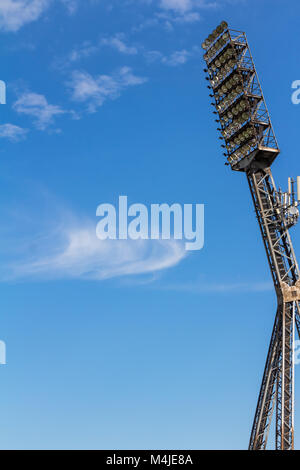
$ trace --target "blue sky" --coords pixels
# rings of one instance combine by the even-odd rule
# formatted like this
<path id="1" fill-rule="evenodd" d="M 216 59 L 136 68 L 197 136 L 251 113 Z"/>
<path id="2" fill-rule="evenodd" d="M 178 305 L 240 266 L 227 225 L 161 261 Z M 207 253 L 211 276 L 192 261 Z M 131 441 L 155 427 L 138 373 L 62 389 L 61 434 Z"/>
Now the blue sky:
<path id="1" fill-rule="evenodd" d="M 291 83 L 299 78 L 298 21 L 300 7 L 297 1 L 265 0 L 231 1 L 171 0 L 1 0 L 0 5 L 1 58 L 2 64 L 0 78 L 7 83 L 7 105 L 1 105 L 0 139 L 1 287 L 0 339 L 7 343 L 7 366 L 0 366 L 0 448 L 5 449 L 185 449 L 243 449 L 247 446 L 276 305 L 271 279 L 244 175 L 232 172 L 224 164 L 204 77 L 201 42 L 225 18 L 232 28 L 246 31 L 281 151 L 272 168 L 277 185 L 285 188 L 288 176 L 300 175 L 298 142 L 300 107 L 291 103 Z M 205 203 L 205 245 L 202 251 L 187 253 L 179 242 L 102 243 L 95 236 L 97 206 L 105 202 L 115 204 L 121 194 L 127 195 L 130 203 Z M 296 448 L 300 448 L 300 414 L 296 411 Z M 296 253 L 300 253 L 298 228 L 292 232 Z M 300 399 L 300 393 L 297 365 L 296 370 L 296 406 Z"/>

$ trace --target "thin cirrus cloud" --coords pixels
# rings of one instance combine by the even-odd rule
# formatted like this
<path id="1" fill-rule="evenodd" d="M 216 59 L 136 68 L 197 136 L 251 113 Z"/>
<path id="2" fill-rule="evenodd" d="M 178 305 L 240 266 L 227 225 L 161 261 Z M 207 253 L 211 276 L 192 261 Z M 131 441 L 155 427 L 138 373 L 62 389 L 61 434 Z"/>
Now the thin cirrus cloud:
<path id="1" fill-rule="evenodd" d="M 25 280 L 71 279 L 94 280 L 102 280 L 125 276 L 155 273 L 175 266 L 185 258 L 186 254 L 183 242 L 172 240 L 100 240 L 96 237 L 96 224 L 89 220 L 77 219 L 71 213 L 67 212 L 55 217 L 56 225 L 43 230 L 39 227 L 38 233 L 34 234 L 32 230 L 28 230 L 28 239 L 14 240 L 12 236 L 7 243 L 1 235 L 1 250 L 5 250 L 0 271 L 0 279 L 4 281 Z"/>
<path id="2" fill-rule="evenodd" d="M 202 8 L 208 8 L 215 7 L 218 3 L 214 1 L 200 0 L 159 0 L 159 7 L 165 10 L 171 10 L 182 13 L 183 14 L 192 10 Z"/>
<path id="3" fill-rule="evenodd" d="M 170 10 L 174 10 L 182 12 L 185 12 L 194 8 L 198 2 L 197 2 L 193 0 L 160 0 L 160 7 L 164 9 Z"/>
<path id="4" fill-rule="evenodd" d="M 106 38 L 102 38 L 99 45 L 112 47 L 121 53 L 128 55 L 135 55 L 139 52 L 138 51 L 136 47 L 127 45 L 125 41 L 125 36 L 122 34 L 118 34 L 114 36 Z"/>
<path id="5" fill-rule="evenodd" d="M 81 45 L 74 48 L 64 62 L 64 68 L 67 63 L 69 65 L 82 59 L 87 58 L 99 51 L 101 47 L 106 46 L 110 47 L 118 51 L 119 53 L 127 55 L 136 55 L 140 52 L 150 62 L 159 61 L 163 64 L 173 66 L 181 65 L 187 62 L 188 59 L 192 57 L 194 50 L 189 52 L 185 49 L 172 52 L 170 55 L 165 55 L 159 51 L 148 51 L 143 48 L 130 45 L 126 43 L 124 34 L 118 34 L 112 37 L 103 38 L 96 44 L 94 44 L 90 41 L 84 41 Z"/>
<path id="6" fill-rule="evenodd" d="M 151 63 L 154 62 L 159 62 L 167 66 L 176 67 L 184 64 L 195 55 L 198 55 L 198 50 L 195 46 L 191 51 L 187 51 L 186 49 L 175 51 L 169 55 L 165 55 L 158 51 L 154 50 L 150 51 L 146 51 L 144 55 L 147 61 Z"/>
<path id="7" fill-rule="evenodd" d="M 74 47 L 64 62 L 68 63 L 72 63 L 88 57 L 89 57 L 100 50 L 98 45 L 94 45 L 89 41 L 84 41 L 80 46 Z"/>
<path id="8" fill-rule="evenodd" d="M 120 70 L 113 74 L 109 75 L 103 75 L 93 76 L 85 71 L 73 71 L 71 78 L 67 84 L 71 92 L 71 99 L 77 102 L 86 103 L 89 112 L 95 112 L 97 108 L 102 106 L 107 99 L 115 99 L 119 97 L 122 91 L 130 87 L 143 84 L 147 81 L 147 78 L 135 75 L 130 67 L 122 67 Z"/>
<path id="9" fill-rule="evenodd" d="M 54 118 L 67 112 L 60 107 L 60 106 L 49 104 L 45 96 L 43 95 L 31 92 L 26 92 L 21 95 L 13 105 L 13 109 L 18 113 L 27 115 L 33 118 L 35 126 L 40 130 L 44 130 L 54 123 Z"/>
<path id="10" fill-rule="evenodd" d="M 120 53 L 126 55 L 135 55 L 139 53 L 137 47 L 128 45 L 126 42 L 124 34 L 119 33 L 113 36 L 109 37 L 102 38 L 94 44 L 90 41 L 84 41 L 81 45 L 74 47 L 72 51 L 64 61 L 64 66 L 82 59 L 87 58 L 96 53 L 103 47 L 109 47 L 116 50 Z"/>
<path id="11" fill-rule="evenodd" d="M 220 6 L 225 0 L 212 1 L 208 0 L 131 0 L 140 2 L 140 4 L 149 5 L 155 7 L 152 15 L 144 18 L 144 20 L 139 24 L 133 27 L 133 32 L 140 32 L 148 28 L 163 26 L 166 31 L 174 31 L 174 25 L 187 23 L 188 24 L 199 22 L 201 19 L 201 10 L 214 9 Z"/>
<path id="12" fill-rule="evenodd" d="M 0 5 L 0 29 L 4 31 L 8 31 L 15 32 L 19 30 L 24 25 L 33 21 L 37 20 L 50 4 L 50 0 L 1 0 Z"/>
<path id="13" fill-rule="evenodd" d="M 20 127 L 16 125 L 8 123 L 0 125 L 0 138 L 8 139 L 9 140 L 13 142 L 17 142 L 25 138 L 26 134 L 27 134 L 28 130 Z"/>
<path id="14" fill-rule="evenodd" d="M 0 0 L 0 30 L 7 32 L 16 32 L 25 25 L 38 20 L 49 7 L 58 3 L 58 1 L 50 0 Z M 166 22 L 193 22 L 198 21 L 200 17 L 197 11 L 200 8 L 205 8 L 214 7 L 217 3 L 204 0 L 152 0 L 148 0 L 147 3 L 156 3 L 160 11 L 169 12 L 174 15 L 166 18 Z M 69 13 L 72 14 L 76 12 L 80 4 L 87 3 L 79 0 L 59 0 L 60 3 L 64 5 Z M 89 0 L 90 5 L 97 4 L 96 0 Z M 116 40 L 116 45 L 118 48 L 117 41 Z"/>
<path id="15" fill-rule="evenodd" d="M 77 11 L 79 4 L 79 0 L 61 0 L 61 1 L 65 6 L 67 9 L 68 13 L 73 14 Z"/>
<path id="16" fill-rule="evenodd" d="M 170 284 L 166 283 L 159 286 L 160 290 L 183 292 L 194 294 L 206 294 L 210 295 L 215 294 L 232 295 L 232 293 L 240 294 L 252 292 L 258 293 L 263 292 L 267 292 L 273 290 L 273 286 L 272 282 L 260 281 L 238 282 L 239 281 L 225 282 L 215 280 L 210 282 L 205 280 L 197 280 L 199 281 L 181 282 Z"/>
<path id="17" fill-rule="evenodd" d="M 148 19 L 137 28 L 135 29 L 140 30 L 146 28 L 144 27 L 154 26 L 162 22 L 162 23 L 167 30 L 173 30 L 173 23 L 194 23 L 200 21 L 201 17 L 199 11 L 203 9 L 215 8 L 219 2 L 214 1 L 202 0 L 150 0 L 149 3 L 156 4 L 159 9 L 155 14 L 155 18 Z"/>
<path id="18" fill-rule="evenodd" d="M 157 16 L 158 19 L 162 21 L 164 25 L 167 30 L 173 30 L 173 24 L 179 23 L 194 23 L 200 21 L 201 17 L 199 13 L 197 12 L 192 11 L 190 12 L 180 13 L 180 14 L 172 12 L 158 12 L 156 16 Z"/>
<path id="19" fill-rule="evenodd" d="M 182 65 L 186 63 L 191 54 L 186 50 L 182 50 L 180 51 L 176 51 L 169 56 L 167 58 L 166 56 L 162 57 L 161 62 L 167 65 L 171 66 L 175 66 Z"/>
<path id="20" fill-rule="evenodd" d="M 0 0 L 0 30 L 7 32 L 16 32 L 25 25 L 38 20 L 51 5 L 56 3 L 52 0 Z M 69 13 L 74 13 L 77 9 L 79 2 L 78 0 L 60 0 Z"/>

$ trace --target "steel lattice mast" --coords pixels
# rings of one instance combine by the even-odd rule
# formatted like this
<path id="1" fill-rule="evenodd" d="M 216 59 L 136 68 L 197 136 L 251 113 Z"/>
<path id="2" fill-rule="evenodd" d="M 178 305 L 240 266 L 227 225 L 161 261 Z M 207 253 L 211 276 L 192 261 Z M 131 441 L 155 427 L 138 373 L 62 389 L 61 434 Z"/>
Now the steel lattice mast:
<path id="1" fill-rule="evenodd" d="M 257 450 L 266 448 L 273 411 L 276 415 L 275 434 L 275 447 L 279 450 L 289 450 L 294 448 L 294 345 L 295 327 L 300 337 L 300 288 L 299 271 L 290 236 L 289 230 L 298 220 L 299 212 L 297 208 L 300 197 L 300 179 L 297 178 L 298 186 L 297 197 L 295 189 L 295 181 L 289 179 L 289 187 L 287 193 L 276 189 L 270 167 L 280 152 L 249 48 L 245 33 L 229 29 L 226 22 L 222 22 L 201 46 L 206 50 L 204 56 L 207 66 L 206 71 L 214 107 L 223 142 L 224 154 L 232 170 L 246 173 L 277 296 L 278 305 L 252 429 L 249 446 L 249 450 Z"/>

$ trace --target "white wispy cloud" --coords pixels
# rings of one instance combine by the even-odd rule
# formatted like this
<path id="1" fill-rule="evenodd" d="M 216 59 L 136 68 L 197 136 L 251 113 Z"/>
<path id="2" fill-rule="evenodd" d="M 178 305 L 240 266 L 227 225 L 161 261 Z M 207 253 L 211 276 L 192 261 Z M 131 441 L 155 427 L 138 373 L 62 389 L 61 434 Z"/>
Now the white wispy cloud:
<path id="1" fill-rule="evenodd" d="M 57 223 L 53 226 L 41 228 L 35 234 L 33 230 L 22 230 L 22 234 L 28 232 L 28 239 L 14 240 L 12 235 L 9 240 L 9 248 L 0 232 L 1 245 L 0 251 L 5 250 L 7 256 L 1 258 L 0 277 L 1 281 L 33 279 L 74 279 L 101 280 L 123 276 L 135 275 L 158 272 L 176 265 L 185 258 L 186 254 L 183 242 L 171 240 L 99 240 L 96 236 L 96 221 L 76 217 L 68 211 L 52 217 Z"/>
<path id="2" fill-rule="evenodd" d="M 199 13 L 195 11 L 190 11 L 192 12 L 186 12 L 178 14 L 179 13 L 173 12 L 164 12 L 158 13 L 156 14 L 157 18 L 163 21 L 166 29 L 173 29 L 173 24 L 176 23 L 194 23 L 200 21 L 201 17 Z"/>
<path id="3" fill-rule="evenodd" d="M 117 50 L 121 53 L 128 55 L 134 55 L 138 53 L 138 52 L 137 48 L 133 46 L 129 46 L 125 41 L 125 35 L 120 33 L 112 37 L 104 38 L 103 37 L 100 41 L 100 45 L 110 46 L 111 47 Z"/>
<path id="4" fill-rule="evenodd" d="M 75 62 L 79 61 L 82 59 L 87 58 L 99 52 L 102 47 L 110 47 L 118 51 L 119 53 L 127 55 L 135 55 L 139 53 L 137 47 L 127 44 L 124 34 L 119 33 L 114 36 L 102 38 L 95 42 L 87 41 L 89 40 L 84 41 L 79 45 L 75 46 L 69 54 L 62 60 L 60 59 L 58 62 L 58 66 L 63 69 Z"/>
<path id="5" fill-rule="evenodd" d="M 25 25 L 38 20 L 50 5 L 56 4 L 55 0 L 0 0 L 0 30 L 11 32 L 15 32 Z M 171 13 L 171 17 L 165 18 L 165 24 L 176 22 L 193 22 L 198 21 L 200 17 L 196 10 L 203 8 L 210 8 L 216 6 L 216 2 L 203 0 L 152 0 L 147 0 L 146 3 L 156 3 L 160 10 Z M 74 14 L 77 10 L 79 6 L 84 1 L 76 0 L 60 0 L 70 14 Z M 123 49 L 121 52 L 134 54 L 134 48 L 128 46 L 123 48 L 122 39 L 116 38 L 114 42 L 115 47 Z M 96 0 L 88 0 L 91 6 L 98 3 Z"/>
<path id="6" fill-rule="evenodd" d="M 72 15 L 73 14 L 77 11 L 79 5 L 79 1 L 77 0 L 61 0 L 61 1 L 65 6 L 66 7 L 68 12 Z"/>
<path id="7" fill-rule="evenodd" d="M 190 51 L 184 50 L 175 51 L 168 55 L 164 55 L 162 52 L 154 50 L 152 51 L 147 51 L 144 53 L 145 57 L 148 62 L 159 62 L 165 65 L 173 67 L 179 66 L 184 64 L 192 57 L 196 54 L 198 54 L 197 48 L 194 48 Z"/>
<path id="8" fill-rule="evenodd" d="M 0 0 L 0 29 L 7 31 L 17 32 L 22 26 L 33 21 L 37 20 L 50 4 L 51 0 Z"/>
<path id="9" fill-rule="evenodd" d="M 143 29 L 159 25 L 163 25 L 166 30 L 172 31 L 174 28 L 173 24 L 180 23 L 194 23 L 200 21 L 201 17 L 199 12 L 202 10 L 215 8 L 220 5 L 220 0 L 216 1 L 204 0 L 139 0 L 144 3 L 149 4 L 156 5 L 157 9 L 152 18 L 148 18 L 132 29 L 136 32 L 144 30 Z"/>
<path id="10" fill-rule="evenodd" d="M 54 118 L 59 115 L 66 113 L 60 106 L 54 105 L 49 104 L 45 96 L 43 95 L 31 92 L 24 92 L 17 100 L 13 105 L 14 110 L 18 113 L 27 115 L 33 117 L 35 126 L 40 130 L 44 130 L 54 122 Z"/>
<path id="11" fill-rule="evenodd" d="M 11 32 L 16 32 L 25 25 L 35 21 L 39 19 L 49 6 L 54 5 L 59 1 L 64 5 L 69 13 L 73 14 L 77 11 L 79 4 L 84 2 L 77 0 L 6 0 L 0 0 L 0 30 Z M 96 0 L 88 0 L 90 4 L 97 3 Z"/>
<path id="12" fill-rule="evenodd" d="M 175 11 L 184 14 L 193 10 L 198 9 L 204 9 L 211 8 L 217 6 L 217 1 L 199 0 L 159 0 L 159 5 L 162 9 Z"/>
<path id="13" fill-rule="evenodd" d="M 169 57 L 164 56 L 161 60 L 164 64 L 171 66 L 175 66 L 182 65 L 187 62 L 188 58 L 190 57 L 190 53 L 186 50 L 182 50 L 180 51 L 176 51 L 172 53 Z"/>
<path id="14" fill-rule="evenodd" d="M 99 50 L 99 46 L 97 45 L 93 45 L 91 41 L 84 41 L 81 45 L 74 47 L 71 52 L 67 58 L 64 62 L 75 62 L 87 57 L 88 57 L 95 53 Z"/>
<path id="15" fill-rule="evenodd" d="M 198 281 L 194 281 L 181 283 L 167 284 L 163 284 L 159 287 L 164 290 L 179 291 L 198 294 L 206 293 L 211 294 L 227 294 L 237 293 L 258 292 L 264 292 L 272 290 L 273 286 L 272 282 L 264 281 L 256 282 L 258 281 L 242 282 L 218 282 L 214 281 L 210 282 L 200 280 Z"/>
<path id="16" fill-rule="evenodd" d="M 160 7 L 164 9 L 168 9 L 175 10 L 181 12 L 185 12 L 192 9 L 194 7 L 194 3 L 196 3 L 192 0 L 160 0 Z"/>
<path id="17" fill-rule="evenodd" d="M 0 138 L 4 138 L 15 142 L 22 140 L 26 135 L 28 131 L 29 130 L 19 127 L 19 126 L 8 123 L 0 125 Z"/>
<path id="18" fill-rule="evenodd" d="M 130 67 L 123 67 L 117 72 L 110 75 L 103 75 L 93 76 L 85 71 L 73 71 L 71 79 L 67 84 L 71 91 L 71 96 L 74 101 L 87 103 L 89 113 L 90 112 L 95 112 L 98 107 L 102 106 L 105 101 L 109 99 L 115 99 L 119 97 L 122 91 L 129 87 L 139 85 L 146 82 L 147 78 L 135 75 Z"/>

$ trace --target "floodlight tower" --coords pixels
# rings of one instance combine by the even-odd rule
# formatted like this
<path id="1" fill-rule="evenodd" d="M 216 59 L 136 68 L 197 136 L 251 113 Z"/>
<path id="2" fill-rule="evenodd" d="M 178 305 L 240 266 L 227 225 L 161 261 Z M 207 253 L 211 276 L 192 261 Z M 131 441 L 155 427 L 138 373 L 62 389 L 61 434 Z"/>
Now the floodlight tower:
<path id="1" fill-rule="evenodd" d="M 247 178 L 277 296 L 278 305 L 252 429 L 249 446 L 249 450 L 257 450 L 266 448 L 271 421 L 274 409 L 276 417 L 275 432 L 275 446 L 277 450 L 289 450 L 294 448 L 294 345 L 295 327 L 300 337 L 300 286 L 299 271 L 289 232 L 290 228 L 297 222 L 299 214 L 297 206 L 300 199 L 300 177 L 295 181 L 289 178 L 287 193 L 276 189 L 270 167 L 280 152 L 250 51 L 245 33 L 228 28 L 227 22 L 223 21 L 203 43 L 204 55 L 208 84 L 216 118 L 218 124 L 227 165 L 234 171 L 244 172 Z"/>

